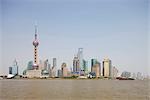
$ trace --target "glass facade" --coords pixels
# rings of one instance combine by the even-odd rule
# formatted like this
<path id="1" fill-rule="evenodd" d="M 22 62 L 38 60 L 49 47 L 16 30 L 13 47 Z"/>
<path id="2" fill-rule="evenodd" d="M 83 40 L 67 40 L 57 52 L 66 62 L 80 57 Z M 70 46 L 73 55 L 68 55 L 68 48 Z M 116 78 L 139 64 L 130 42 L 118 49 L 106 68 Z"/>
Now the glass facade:
<path id="1" fill-rule="evenodd" d="M 97 59 L 91 59 L 91 67 L 95 65 L 96 63 L 97 65 Z"/>
<path id="2" fill-rule="evenodd" d="M 88 70 L 88 61 L 84 60 L 83 61 L 83 68 L 86 73 Z"/>
<path id="3" fill-rule="evenodd" d="M 9 74 L 18 75 L 18 67 L 16 59 L 13 63 L 13 66 L 10 66 L 9 69 Z"/>
<path id="4" fill-rule="evenodd" d="M 29 61 L 28 63 L 27 70 L 33 70 L 33 61 Z"/>
<path id="5" fill-rule="evenodd" d="M 77 54 L 79 61 L 80 72 L 82 70 L 84 70 L 83 63 L 83 48 L 79 48 L 78 50 L 78 54 Z"/>
<path id="6" fill-rule="evenodd" d="M 74 57 L 73 62 L 73 72 L 80 72 L 79 61 L 78 57 Z"/>
<path id="7" fill-rule="evenodd" d="M 18 66 L 13 66 L 9 67 L 9 74 L 17 75 L 18 73 Z"/>

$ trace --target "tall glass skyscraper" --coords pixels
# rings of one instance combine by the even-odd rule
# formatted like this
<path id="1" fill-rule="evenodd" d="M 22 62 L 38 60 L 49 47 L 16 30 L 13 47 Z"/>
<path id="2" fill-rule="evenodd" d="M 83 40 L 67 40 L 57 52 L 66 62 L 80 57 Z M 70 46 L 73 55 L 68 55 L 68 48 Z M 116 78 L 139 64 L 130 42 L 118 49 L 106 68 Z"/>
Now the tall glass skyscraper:
<path id="1" fill-rule="evenodd" d="M 77 56 L 79 60 L 79 63 L 80 71 L 83 70 L 84 70 L 83 61 L 83 48 L 80 48 L 79 47 Z"/>
<path id="2" fill-rule="evenodd" d="M 33 61 L 29 61 L 28 63 L 27 70 L 33 70 Z"/>
<path id="3" fill-rule="evenodd" d="M 9 67 L 9 74 L 12 74 L 12 67 Z"/>
<path id="4" fill-rule="evenodd" d="M 57 65 L 56 58 L 53 58 L 53 67 L 56 67 Z"/>
<path id="5" fill-rule="evenodd" d="M 91 69 L 96 63 L 97 65 L 97 59 L 91 59 Z"/>
<path id="6" fill-rule="evenodd" d="M 51 77 L 55 77 L 56 75 L 56 67 L 57 65 L 56 58 L 53 58 L 53 65 L 51 69 L 50 74 Z"/>
<path id="7" fill-rule="evenodd" d="M 49 68 L 48 69 L 49 65 L 48 59 L 47 58 L 44 62 L 44 70 L 48 70 Z"/>
<path id="8" fill-rule="evenodd" d="M 79 60 L 78 57 L 74 57 L 73 62 L 73 72 L 80 72 Z"/>
<path id="9" fill-rule="evenodd" d="M 84 60 L 83 61 L 83 68 L 85 73 L 88 72 L 88 61 Z"/>
<path id="10" fill-rule="evenodd" d="M 18 75 L 18 67 L 16 59 L 15 59 L 12 66 L 10 67 L 9 68 L 9 74 Z"/>

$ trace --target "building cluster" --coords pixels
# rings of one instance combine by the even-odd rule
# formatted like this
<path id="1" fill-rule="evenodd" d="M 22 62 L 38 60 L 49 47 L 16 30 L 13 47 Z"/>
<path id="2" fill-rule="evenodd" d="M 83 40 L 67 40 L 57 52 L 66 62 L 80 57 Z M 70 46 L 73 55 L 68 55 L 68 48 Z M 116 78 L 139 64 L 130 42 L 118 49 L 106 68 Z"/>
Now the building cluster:
<path id="1" fill-rule="evenodd" d="M 102 76 L 107 78 L 112 77 L 117 77 L 118 71 L 116 67 L 112 67 L 111 60 L 107 58 L 108 59 L 104 59 L 103 63 L 102 61 L 102 66 L 101 68 L 101 63 L 96 59 L 91 59 L 91 63 L 90 67 L 87 60 L 83 59 L 83 48 L 79 48 L 77 54 L 77 56 L 74 56 L 73 61 L 73 70 L 69 70 L 66 63 L 64 61 L 61 65 L 60 69 L 56 70 L 57 68 L 57 59 L 55 58 L 53 58 L 53 62 L 52 67 L 47 58 L 46 60 L 42 62 L 41 60 L 39 61 L 38 68 L 36 66 L 36 68 L 34 67 L 35 61 L 29 61 L 28 64 L 27 68 L 23 73 L 26 77 L 30 78 L 37 77 L 52 77 L 50 78 L 61 77 L 59 78 L 66 77 L 76 76 L 78 77 L 83 76 L 91 78 L 96 77 L 102 77 Z M 91 70 L 88 70 L 89 66 Z M 35 59 L 37 59 L 36 57 Z"/>
<path id="2" fill-rule="evenodd" d="M 77 53 L 75 57 L 74 55 L 73 62 L 73 70 L 69 71 L 65 62 L 62 63 L 61 67 L 57 72 L 58 75 L 56 75 L 56 71 L 57 63 L 56 58 L 53 58 L 53 65 L 51 66 L 47 58 L 44 62 L 43 64 L 42 61 L 38 61 L 38 48 L 39 42 L 37 38 L 37 29 L 35 26 L 35 34 L 33 43 L 34 49 L 34 61 L 29 61 L 27 68 L 23 73 L 26 77 L 30 78 L 37 77 L 64 77 L 77 76 L 81 76 L 98 77 L 102 76 L 107 77 L 112 77 L 112 73 L 113 73 L 111 60 L 107 59 L 104 59 L 103 64 L 103 70 L 101 67 L 101 63 L 96 59 L 91 59 L 91 66 L 88 66 L 88 61 L 86 61 L 83 57 L 83 48 L 79 48 Z M 88 68 L 89 67 L 91 67 L 91 71 L 89 73 Z M 117 74 L 114 74 L 114 76 L 117 75 Z M 115 72 L 117 73 L 117 71 Z"/>
<path id="3" fill-rule="evenodd" d="M 112 67 L 112 62 L 109 58 L 105 58 L 101 63 L 96 59 L 91 59 L 91 65 L 89 65 L 88 61 L 83 58 L 83 48 L 79 48 L 77 54 L 74 56 L 72 64 L 73 67 L 72 70 L 68 70 L 67 65 L 64 61 L 59 69 L 57 71 L 57 59 L 55 58 L 53 58 L 53 63 L 52 65 L 50 64 L 48 59 L 47 59 L 43 62 L 40 60 L 39 62 L 38 55 L 38 48 L 39 42 L 37 38 L 37 29 L 35 26 L 35 34 L 33 43 L 34 49 L 34 61 L 29 61 L 27 67 L 23 72 L 24 77 L 31 78 L 46 78 L 50 77 L 53 78 L 58 77 L 62 78 L 67 77 L 73 77 L 71 76 L 86 78 L 97 78 L 101 77 L 108 78 L 115 78 L 118 76 L 118 72 L 119 72 L 117 68 L 113 66 Z M 9 74 L 18 75 L 18 67 L 17 62 L 15 59 L 13 66 L 9 67 Z M 131 77 L 131 73 L 126 71 L 124 71 L 121 75 L 121 77 L 123 77 L 127 78 Z M 142 75 L 141 73 L 137 73 L 137 75 L 134 74 L 132 75 L 134 79 L 142 79 Z M 87 69 L 91 68 L 90 69 L 90 70 Z"/>
<path id="4" fill-rule="evenodd" d="M 117 77 L 118 71 L 116 67 L 112 67 L 112 65 L 111 60 L 107 58 L 103 60 L 105 61 L 102 62 L 102 66 L 101 68 L 101 63 L 96 59 L 91 59 L 91 66 L 89 66 L 88 61 L 87 62 L 84 58 L 83 60 L 83 48 L 79 48 L 78 51 L 77 56 L 74 57 L 73 62 L 73 75 L 81 76 L 85 76 L 87 75 L 89 77 L 100 77 L 102 76 L 107 78 L 112 77 Z M 90 67 L 91 71 L 88 71 L 88 67 Z"/>

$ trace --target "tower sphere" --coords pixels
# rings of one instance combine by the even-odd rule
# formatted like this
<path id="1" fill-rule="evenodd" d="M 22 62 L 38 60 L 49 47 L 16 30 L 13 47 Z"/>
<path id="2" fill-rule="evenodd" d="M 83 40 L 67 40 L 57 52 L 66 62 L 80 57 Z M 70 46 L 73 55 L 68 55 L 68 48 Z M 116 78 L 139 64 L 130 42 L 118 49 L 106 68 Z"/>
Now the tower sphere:
<path id="1" fill-rule="evenodd" d="M 40 43 L 36 40 L 34 40 L 33 43 L 34 46 L 38 46 L 39 44 Z"/>
<path id="2" fill-rule="evenodd" d="M 32 67 L 35 69 L 39 68 L 38 67 L 38 65 L 34 63 Z"/>

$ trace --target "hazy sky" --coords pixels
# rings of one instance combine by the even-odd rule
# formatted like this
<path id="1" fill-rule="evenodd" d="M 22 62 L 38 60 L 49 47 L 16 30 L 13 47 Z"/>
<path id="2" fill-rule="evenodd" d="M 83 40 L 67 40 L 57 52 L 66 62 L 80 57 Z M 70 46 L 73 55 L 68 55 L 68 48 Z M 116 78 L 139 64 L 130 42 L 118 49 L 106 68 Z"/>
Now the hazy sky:
<path id="1" fill-rule="evenodd" d="M 15 58 L 17 59 L 19 65 L 20 73 L 25 69 L 26 69 L 28 61 L 33 60 L 33 47 L 32 42 L 34 38 L 34 27 L 35 21 L 37 21 L 38 27 L 38 38 L 40 42 L 39 49 L 38 48 L 40 60 L 45 60 L 48 58 L 52 65 L 52 58 L 57 57 L 58 67 L 59 68 L 62 62 L 67 62 L 68 67 L 72 67 L 72 61 L 74 56 L 77 52 L 80 47 L 84 48 L 83 55 L 84 53 L 84 59 L 89 61 L 89 67 L 90 65 L 90 58 L 96 58 L 101 62 L 106 56 L 112 60 L 112 64 L 117 67 L 120 71 L 141 72 L 146 74 L 148 70 L 148 0 L 1 0 L 1 13 L 2 17 L 0 16 L 2 22 L 1 41 L 1 53 L 0 74 L 8 74 L 8 67 L 11 66 Z"/>

